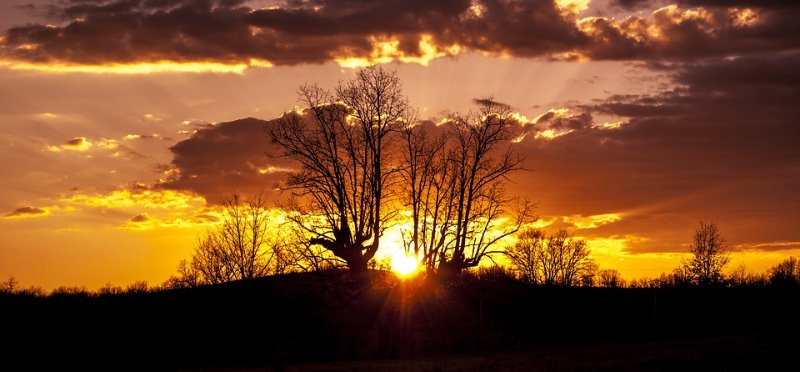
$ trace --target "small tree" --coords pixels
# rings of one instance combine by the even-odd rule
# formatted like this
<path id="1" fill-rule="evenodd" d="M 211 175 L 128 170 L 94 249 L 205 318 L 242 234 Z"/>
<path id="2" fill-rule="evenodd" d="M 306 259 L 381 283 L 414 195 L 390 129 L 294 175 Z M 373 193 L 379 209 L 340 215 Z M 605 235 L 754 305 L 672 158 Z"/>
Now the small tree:
<path id="1" fill-rule="evenodd" d="M 221 223 L 210 228 L 199 240 L 191 261 L 180 261 L 177 275 L 169 279 L 164 286 L 171 287 L 191 287 L 203 284 L 215 284 L 273 274 L 276 267 L 283 268 L 283 262 L 279 266 L 275 264 L 282 248 L 282 243 L 277 237 L 270 223 L 266 200 L 260 195 L 245 201 L 234 192 L 231 198 L 223 202 L 224 217 Z"/>
<path id="2" fill-rule="evenodd" d="M 683 262 L 683 266 L 685 270 L 690 276 L 693 283 L 704 286 L 720 284 L 723 278 L 722 271 L 730 260 L 729 256 L 730 252 L 727 246 L 725 239 L 722 237 L 716 224 L 712 222 L 701 221 L 699 227 L 695 232 L 690 248 L 691 257 Z"/>
<path id="3" fill-rule="evenodd" d="M 590 256 L 590 251 L 586 244 L 586 240 L 576 239 L 567 231 L 562 229 L 548 238 L 545 248 L 541 253 L 542 277 L 543 283 L 547 285 L 557 284 L 566 286 L 577 285 L 583 273 L 592 268 L 593 262 Z"/>
<path id="4" fill-rule="evenodd" d="M 621 278 L 620 272 L 615 269 L 604 269 L 599 272 L 599 285 L 602 287 L 612 288 L 623 287 L 625 286 L 625 280 Z"/>
<path id="5" fill-rule="evenodd" d="M 5 293 L 12 294 L 16 292 L 19 288 L 19 283 L 17 279 L 13 276 L 11 276 L 5 281 L 6 282 L 0 283 L 0 293 Z"/>
<path id="6" fill-rule="evenodd" d="M 520 235 L 516 244 L 508 249 L 506 254 L 509 258 L 514 269 L 527 281 L 537 284 L 570 286 L 577 285 L 592 286 L 596 275 L 597 267 L 590 255 L 590 251 L 585 240 L 576 238 L 565 230 L 561 230 L 550 236 L 539 230 L 524 230 Z"/>

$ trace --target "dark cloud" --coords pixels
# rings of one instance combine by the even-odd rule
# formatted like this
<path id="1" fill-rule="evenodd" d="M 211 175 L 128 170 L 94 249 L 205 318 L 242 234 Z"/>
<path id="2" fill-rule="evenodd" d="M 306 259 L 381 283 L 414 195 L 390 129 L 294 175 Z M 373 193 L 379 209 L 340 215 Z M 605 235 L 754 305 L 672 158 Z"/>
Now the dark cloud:
<path id="1" fill-rule="evenodd" d="M 435 35 L 433 42 L 444 45 L 457 44 L 477 50 L 500 52 L 506 50 L 525 55 L 541 55 L 579 44 L 583 39 L 568 19 L 564 19 L 551 1 L 507 1 L 487 0 L 482 3 L 482 17 L 475 17 L 468 0 L 426 1 L 387 1 L 377 2 L 364 0 L 328 1 L 290 1 L 272 9 L 251 9 L 236 1 L 144 1 L 140 0 L 92 1 L 72 1 L 61 9 L 61 17 L 72 22 L 62 27 L 31 25 L 12 28 L 7 33 L 6 55 L 30 61 L 67 61 L 77 63 L 133 62 L 147 60 L 246 62 L 251 58 L 268 60 L 275 64 L 317 63 L 331 60 L 335 56 L 367 57 L 373 51 L 372 38 L 390 37 L 399 40 L 398 50 L 407 55 L 422 55 L 419 44 L 421 34 Z M 23 45 L 38 45 L 37 49 L 15 48 Z"/>
<path id="2" fill-rule="evenodd" d="M 535 172 L 521 175 L 513 187 L 517 193 L 534 194 L 549 215 L 623 213 L 622 221 L 595 229 L 592 233 L 604 235 L 647 232 L 648 236 L 661 236 L 653 242 L 688 241 L 689 234 L 699 219 L 710 218 L 720 222 L 732 242 L 753 241 L 800 241 L 795 216 L 800 215 L 800 151 L 796 151 L 800 130 L 797 124 L 800 108 L 796 103 L 800 92 L 800 54 L 724 59 L 676 66 L 675 89 L 653 95 L 637 96 L 616 96 L 583 108 L 594 115 L 609 115 L 625 117 L 619 129 L 604 129 L 594 125 L 548 141 L 524 140 L 519 148 L 527 155 L 528 165 Z M 678 244 L 666 246 L 662 243 L 643 243 L 636 246 L 636 251 L 684 251 Z"/>
<path id="3" fill-rule="evenodd" d="M 584 19 L 578 26 L 594 40 L 584 49 L 576 52 L 587 58 L 597 60 L 691 60 L 709 57 L 732 55 L 743 55 L 756 53 L 797 49 L 800 44 L 800 25 L 795 21 L 800 13 L 798 9 L 778 9 L 766 8 L 758 9 L 716 8 L 685 8 L 671 6 L 657 9 L 648 17 L 631 16 L 621 20 L 605 18 Z"/>
<path id="4" fill-rule="evenodd" d="M 165 171 L 169 176 L 159 187 L 184 190 L 200 194 L 212 202 L 217 202 L 227 197 L 235 190 L 246 195 L 274 189 L 290 167 L 285 160 L 270 157 L 267 153 L 269 146 L 269 140 L 264 131 L 264 127 L 275 123 L 252 118 L 247 118 L 200 129 L 189 138 L 178 143 L 170 148 L 174 156 L 171 167 Z"/>
<path id="5" fill-rule="evenodd" d="M 65 144 L 65 146 L 78 147 L 83 145 L 87 142 L 86 138 L 82 137 L 78 137 L 68 141 Z"/>
<path id="6" fill-rule="evenodd" d="M 800 3 L 790 0 L 710 0 L 679 0 L 678 3 L 690 6 L 717 7 L 737 7 L 760 8 L 800 8 Z M 637 0 L 617 0 L 621 2 L 624 1 L 634 2 Z"/>
<path id="7" fill-rule="evenodd" d="M 131 218 L 129 221 L 133 223 L 142 223 L 151 220 L 151 217 L 145 213 L 141 214 L 139 214 Z"/>
<path id="8" fill-rule="evenodd" d="M 537 126 L 558 131 L 564 131 L 586 129 L 590 127 L 593 123 L 592 116 L 586 112 L 574 115 L 559 115 L 552 111 L 550 111 L 538 119 Z"/>
<path id="9" fill-rule="evenodd" d="M 8 218 L 19 217 L 32 217 L 45 215 L 48 213 L 45 209 L 29 206 L 25 206 L 27 207 L 22 207 L 18 208 L 11 212 L 4 215 L 4 217 Z"/>
<path id="10" fill-rule="evenodd" d="M 610 4 L 629 10 L 633 10 L 642 9 L 652 5 L 655 3 L 653 0 L 612 0 Z"/>
<path id="11" fill-rule="evenodd" d="M 777 2 L 767 2 L 755 12 L 745 13 L 721 6 L 719 1 L 693 1 L 691 5 L 708 5 L 706 10 L 687 12 L 679 8 L 662 8 L 650 17 L 631 16 L 620 20 L 595 18 L 578 21 L 576 16 L 560 9 L 550 0 L 514 0 L 374 1 L 370 0 L 290 1 L 279 3 L 279 7 L 256 9 L 241 1 L 203 0 L 75 0 L 55 3 L 53 13 L 66 22 L 61 26 L 31 24 L 9 28 L 0 46 L 2 59 L 40 63 L 102 64 L 167 61 L 190 62 L 249 63 L 251 59 L 269 61 L 276 65 L 325 62 L 344 57 L 370 58 L 378 42 L 396 40 L 394 56 L 420 57 L 426 54 L 420 40 L 436 46 L 440 54 L 456 53 L 446 48 L 457 45 L 463 50 L 510 56 L 608 59 L 684 59 L 755 52 L 794 49 L 800 42 L 797 8 L 779 8 Z M 627 7 L 643 2 L 620 1 Z M 738 1 L 743 7 L 751 2 Z"/>

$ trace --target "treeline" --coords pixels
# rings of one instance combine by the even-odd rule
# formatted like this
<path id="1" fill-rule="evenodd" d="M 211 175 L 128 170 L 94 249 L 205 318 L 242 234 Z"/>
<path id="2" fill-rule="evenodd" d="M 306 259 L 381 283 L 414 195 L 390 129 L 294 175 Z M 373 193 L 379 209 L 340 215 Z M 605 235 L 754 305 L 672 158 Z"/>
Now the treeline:
<path id="1" fill-rule="evenodd" d="M 588 258 L 572 275 L 554 270 L 547 274 L 533 274 L 517 265 L 481 267 L 463 272 L 466 277 L 491 278 L 502 278 L 538 286 L 571 287 L 631 288 L 681 288 L 698 287 L 697 282 L 684 267 L 676 268 L 672 273 L 662 273 L 659 277 L 624 280 L 617 269 L 600 269 Z M 205 281 L 188 282 L 176 275 L 159 285 L 150 285 L 145 281 L 138 281 L 126 286 L 116 286 L 109 283 L 94 291 L 78 286 L 60 286 L 48 292 L 40 287 L 23 287 L 15 277 L 10 277 L 0 284 L 0 294 L 4 294 L 37 297 L 57 297 L 61 296 L 94 297 L 143 294 L 176 289 L 198 287 L 213 284 Z M 794 257 L 789 257 L 762 273 L 749 272 L 744 265 L 740 265 L 723 276 L 713 287 L 750 288 L 800 288 L 800 261 Z M 308 269 L 304 266 L 293 266 L 284 272 L 264 271 L 254 277 L 263 277 L 281 274 L 317 271 Z M 346 270 L 343 266 L 332 264 L 317 270 Z M 567 239 L 566 249 L 574 251 L 575 247 Z M 372 266 L 385 271 L 386 267 L 377 262 Z M 564 233 L 560 232 L 553 237 L 559 243 Z M 565 248 L 558 243 L 553 246 L 555 251 Z M 460 275 L 455 280 L 463 280 Z M 553 268 L 559 265 L 551 263 Z"/>
<path id="2" fill-rule="evenodd" d="M 773 266 L 765 273 L 750 272 L 743 264 L 726 273 L 723 271 L 730 262 L 730 250 L 716 223 L 701 221 L 690 244 L 688 255 L 679 266 L 670 273 L 662 273 L 658 278 L 640 278 L 628 282 L 622 278 L 619 271 L 613 268 L 600 269 L 591 256 L 591 252 L 585 240 L 577 239 L 564 229 L 551 235 L 540 229 L 522 230 L 515 245 L 508 247 L 505 253 L 511 263 L 509 269 L 511 275 L 528 283 L 544 285 L 649 288 L 684 287 L 689 286 L 714 287 L 747 286 L 754 287 L 777 286 L 800 286 L 800 265 L 795 257 L 790 257 Z"/>

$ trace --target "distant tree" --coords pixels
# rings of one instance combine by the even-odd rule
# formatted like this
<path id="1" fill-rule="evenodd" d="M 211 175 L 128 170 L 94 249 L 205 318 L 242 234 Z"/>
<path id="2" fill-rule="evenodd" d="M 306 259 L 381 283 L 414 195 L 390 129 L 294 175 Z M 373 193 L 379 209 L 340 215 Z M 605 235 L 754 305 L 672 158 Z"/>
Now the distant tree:
<path id="1" fill-rule="evenodd" d="M 148 283 L 145 281 L 137 281 L 132 283 L 125 288 L 125 293 L 128 294 L 134 294 L 147 293 L 149 290 Z"/>
<path id="2" fill-rule="evenodd" d="M 586 287 L 594 287 L 596 283 L 599 267 L 594 260 L 590 260 L 589 262 L 579 274 L 579 285 Z"/>
<path id="3" fill-rule="evenodd" d="M 517 242 L 506 250 L 506 255 L 511 262 L 511 266 L 515 269 L 522 279 L 530 283 L 535 284 L 541 282 L 540 273 L 540 261 L 542 253 L 546 245 L 547 238 L 545 232 L 539 229 L 526 229 L 519 233 Z"/>
<path id="4" fill-rule="evenodd" d="M 699 227 L 695 232 L 690 248 L 691 257 L 683 262 L 683 268 L 691 277 L 693 283 L 703 286 L 720 284 L 723 278 L 722 271 L 730 260 L 729 256 L 730 252 L 727 246 L 725 239 L 722 237 L 716 224 L 712 222 L 701 221 Z"/>
<path id="5" fill-rule="evenodd" d="M 507 249 L 506 256 L 510 259 L 512 267 L 526 281 L 537 284 L 572 286 L 576 285 L 593 286 L 597 272 L 597 266 L 590 255 L 590 251 L 585 240 L 575 238 L 565 230 L 559 230 L 555 234 L 549 235 L 539 229 L 528 229 L 521 232 L 516 244 Z"/>
<path id="6" fill-rule="evenodd" d="M 615 269 L 603 269 L 605 270 L 600 270 L 598 274 L 599 278 L 599 285 L 602 287 L 612 288 L 625 287 L 625 280 L 621 278 L 620 272 Z"/>
<path id="7" fill-rule="evenodd" d="M 585 240 L 580 239 L 576 239 L 568 232 L 563 229 L 548 237 L 547 243 L 540 256 L 542 280 L 543 284 L 548 285 L 554 284 L 568 286 L 579 284 L 580 276 L 588 270 L 592 268 L 593 262 Z"/>
<path id="8" fill-rule="evenodd" d="M 796 286 L 800 285 L 800 263 L 795 257 L 789 257 L 768 270 L 769 276 L 769 282 L 774 285 L 783 286 Z"/>
<path id="9" fill-rule="evenodd" d="M 4 293 L 11 294 L 15 293 L 19 288 L 19 283 L 17 279 L 13 276 L 9 276 L 9 278 L 5 281 L 1 283 L 0 284 L 0 293 Z"/>
<path id="10" fill-rule="evenodd" d="M 73 296 L 88 297 L 92 294 L 84 287 L 72 286 L 60 286 L 50 291 L 50 296 Z"/>
<path id="11" fill-rule="evenodd" d="M 173 288 L 190 287 L 202 284 L 215 284 L 273 274 L 284 267 L 282 263 L 275 265 L 282 248 L 282 244 L 271 224 L 266 201 L 262 195 L 245 200 L 234 192 L 230 199 L 223 201 L 224 218 L 219 224 L 208 229 L 199 240 L 194 253 L 190 261 L 180 261 L 177 274 L 168 280 L 165 286 Z"/>
<path id="12" fill-rule="evenodd" d="M 766 276 L 761 273 L 754 273 L 748 270 L 746 266 L 742 263 L 735 268 L 731 270 L 727 277 L 728 283 L 733 286 L 754 286 L 761 287 L 765 286 L 768 281 Z"/>
<path id="13" fill-rule="evenodd" d="M 517 232 L 524 222 L 531 217 L 531 205 L 508 196 L 504 190 L 509 175 L 521 169 L 522 159 L 512 151 L 511 141 L 514 137 L 510 107 L 489 98 L 475 100 L 479 111 L 469 115 L 455 115 L 448 120 L 446 136 L 429 139 L 422 126 L 408 127 L 404 132 L 407 166 L 402 173 L 405 204 L 412 210 L 411 231 L 406 231 L 407 246 L 417 254 L 421 254 L 423 262 L 428 269 L 441 273 L 454 274 L 470 267 L 477 267 L 483 258 L 502 252 L 497 246 L 505 238 Z"/>
<path id="14" fill-rule="evenodd" d="M 390 154 L 388 136 L 408 118 L 409 106 L 396 73 L 387 71 L 379 67 L 370 67 L 358 71 L 353 79 L 339 84 L 333 92 L 314 86 L 302 86 L 299 91 L 300 100 L 305 107 L 302 111 L 289 112 L 283 115 L 278 124 L 266 128 L 273 143 L 280 148 L 282 156 L 296 161 L 302 169 L 290 175 L 287 185 L 293 196 L 288 206 L 293 212 L 289 217 L 307 233 L 309 243 L 323 247 L 347 262 L 348 267 L 355 272 L 367 271 L 367 264 L 379 249 L 381 237 L 393 212 L 384 206 L 388 200 L 388 180 L 393 172 L 387 160 Z"/>
<path id="15" fill-rule="evenodd" d="M 103 296 L 114 295 L 118 295 L 124 293 L 124 291 L 122 287 L 113 285 L 109 282 L 110 283 L 107 283 L 102 287 L 97 290 L 97 295 Z"/>

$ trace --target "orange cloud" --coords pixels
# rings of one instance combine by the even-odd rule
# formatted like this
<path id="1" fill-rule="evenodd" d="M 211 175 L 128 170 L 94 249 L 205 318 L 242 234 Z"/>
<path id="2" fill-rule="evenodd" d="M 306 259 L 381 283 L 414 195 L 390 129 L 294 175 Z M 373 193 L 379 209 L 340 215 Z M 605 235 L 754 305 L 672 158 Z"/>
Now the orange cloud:
<path id="1" fill-rule="evenodd" d="M 619 213 L 609 213 L 607 214 L 603 214 L 586 216 L 578 215 L 567 216 L 563 217 L 563 221 L 573 225 L 579 229 L 591 229 L 619 221 L 623 218 Z"/>
<path id="2" fill-rule="evenodd" d="M 71 196 L 62 198 L 63 202 L 97 208 L 124 208 L 137 207 L 153 209 L 172 210 L 177 210 L 196 209 L 205 205 L 205 199 L 199 196 L 177 191 L 169 190 L 135 190 L 121 189 L 105 194 L 75 194 Z"/>

